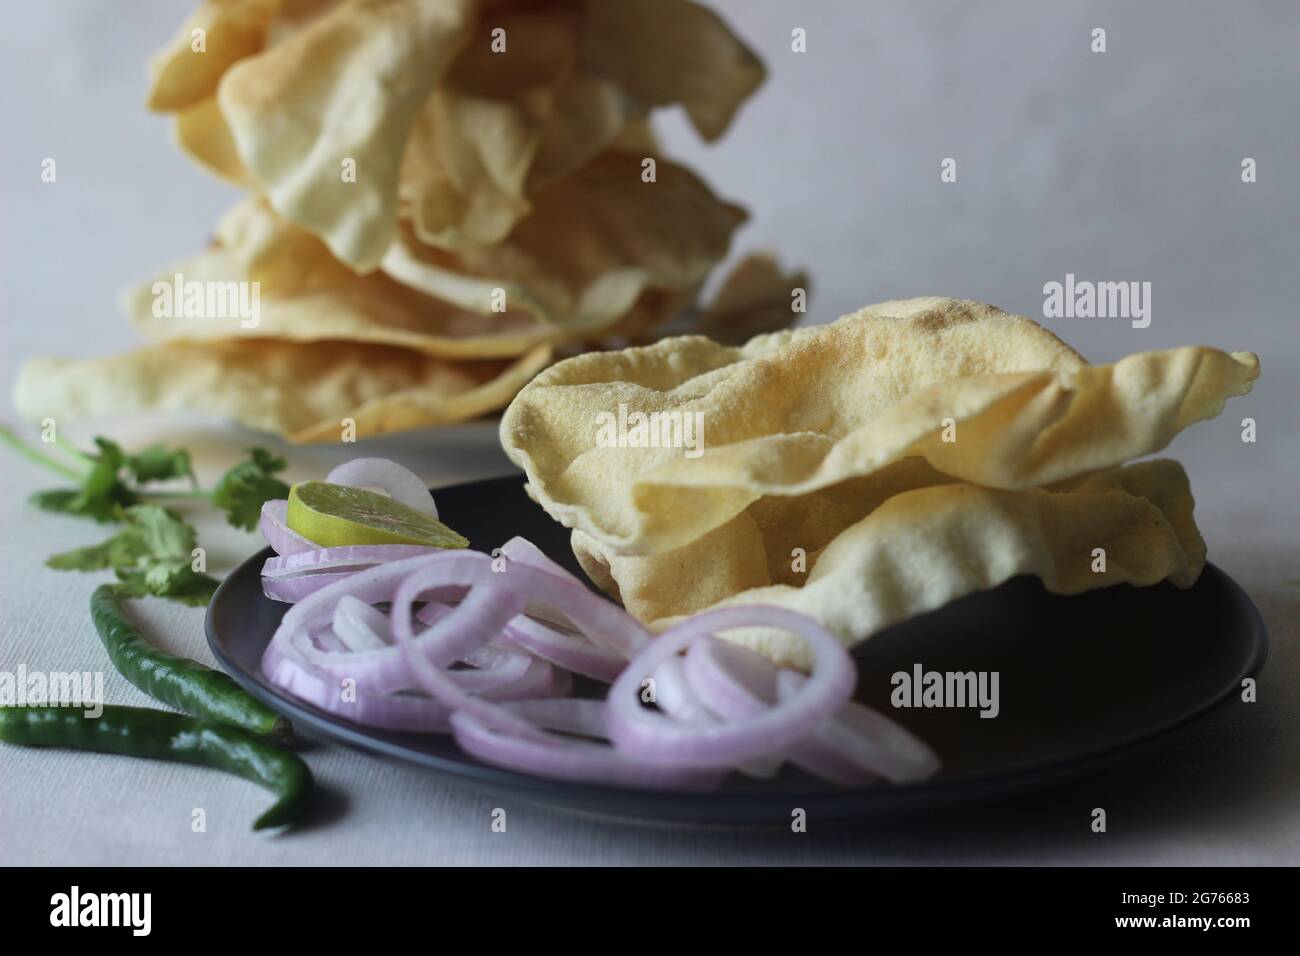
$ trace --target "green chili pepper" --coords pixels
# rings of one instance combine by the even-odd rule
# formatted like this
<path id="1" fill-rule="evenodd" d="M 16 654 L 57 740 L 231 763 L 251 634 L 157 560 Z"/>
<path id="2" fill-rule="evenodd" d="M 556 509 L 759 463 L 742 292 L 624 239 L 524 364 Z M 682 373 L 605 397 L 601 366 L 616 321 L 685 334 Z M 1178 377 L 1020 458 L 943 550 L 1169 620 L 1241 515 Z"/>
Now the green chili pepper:
<path id="1" fill-rule="evenodd" d="M 101 717 L 89 717 L 76 708 L 0 706 L 0 740 L 20 745 L 61 747 L 177 761 L 223 770 L 265 787 L 279 799 L 254 822 L 253 830 L 285 825 L 297 819 L 308 805 L 314 783 L 309 767 L 296 755 L 234 727 L 155 709 L 105 705 Z"/>
<path id="2" fill-rule="evenodd" d="M 156 699 L 195 716 L 239 727 L 257 735 L 266 735 L 278 740 L 287 740 L 292 730 L 290 722 L 255 699 L 227 675 L 192 660 L 167 654 L 149 644 L 138 629 L 124 617 L 114 586 L 106 584 L 98 587 L 92 595 L 90 605 L 93 622 L 114 666 L 127 680 Z"/>

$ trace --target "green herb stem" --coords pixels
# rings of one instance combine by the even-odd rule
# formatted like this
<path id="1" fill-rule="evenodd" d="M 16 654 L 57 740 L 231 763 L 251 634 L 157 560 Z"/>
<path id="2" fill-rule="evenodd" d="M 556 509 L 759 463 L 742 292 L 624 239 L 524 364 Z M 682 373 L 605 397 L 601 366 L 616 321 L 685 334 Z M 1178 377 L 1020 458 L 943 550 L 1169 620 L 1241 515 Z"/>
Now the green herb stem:
<path id="1" fill-rule="evenodd" d="M 54 444 L 67 454 L 89 467 L 93 466 L 94 459 L 90 456 L 78 449 L 63 437 L 60 435 L 56 434 Z"/>
<path id="2" fill-rule="evenodd" d="M 48 456 L 20 438 L 8 427 L 0 425 L 0 441 L 7 445 L 31 461 L 49 469 L 75 482 L 81 482 L 85 477 L 85 471 L 75 469 L 61 461 Z"/>

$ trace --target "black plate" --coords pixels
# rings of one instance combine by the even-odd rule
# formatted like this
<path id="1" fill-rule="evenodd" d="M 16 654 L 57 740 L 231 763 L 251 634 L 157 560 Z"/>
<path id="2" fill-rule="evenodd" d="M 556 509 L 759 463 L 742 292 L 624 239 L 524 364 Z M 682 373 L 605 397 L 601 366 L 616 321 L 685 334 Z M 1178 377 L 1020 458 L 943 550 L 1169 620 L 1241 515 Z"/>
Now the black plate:
<path id="1" fill-rule="evenodd" d="M 823 820 L 881 818 L 1014 790 L 1081 772 L 1186 725 L 1240 690 L 1241 681 L 1261 669 L 1268 646 L 1258 609 L 1235 582 L 1211 564 L 1193 588 L 1117 586 L 1070 598 L 1048 594 L 1035 579 L 1021 577 L 880 633 L 855 650 L 860 672 L 858 699 L 888 712 L 933 745 L 945 762 L 940 775 L 920 785 L 849 790 L 826 785 L 790 768 L 766 782 L 734 775 L 717 792 L 646 791 L 554 781 L 488 766 L 462 753 L 448 737 L 374 730 L 349 723 L 285 695 L 262 677 L 258 662 L 287 606 L 262 596 L 259 570 L 270 549 L 252 556 L 225 579 L 210 604 L 205 625 L 210 646 L 221 664 L 250 692 L 303 727 L 359 748 L 429 767 L 449 777 L 553 806 L 632 818 L 730 824 L 789 823 L 792 808 L 801 807 Z M 441 512 L 480 549 L 489 550 L 517 533 L 529 538 L 556 561 L 580 575 L 566 532 L 526 496 L 520 476 L 450 486 L 437 492 Z M 890 708 L 891 675 L 920 663 L 926 670 L 999 672 L 1000 716 L 981 720 L 976 710 Z"/>

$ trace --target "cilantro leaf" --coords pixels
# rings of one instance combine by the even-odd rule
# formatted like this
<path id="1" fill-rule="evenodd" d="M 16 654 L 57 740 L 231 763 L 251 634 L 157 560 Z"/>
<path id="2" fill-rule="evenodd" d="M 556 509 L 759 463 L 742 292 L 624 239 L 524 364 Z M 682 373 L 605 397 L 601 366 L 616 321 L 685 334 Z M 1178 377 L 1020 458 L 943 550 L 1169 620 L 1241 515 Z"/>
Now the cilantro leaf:
<path id="1" fill-rule="evenodd" d="M 102 524 L 120 520 L 121 509 L 137 503 L 140 497 L 118 477 L 126 458 L 118 445 L 103 438 L 95 438 L 100 454 L 83 456 L 90 467 L 83 477 L 80 489 L 57 489 L 38 492 L 29 499 L 33 505 L 43 510 L 90 518 Z"/>
<path id="2" fill-rule="evenodd" d="M 258 523 L 262 506 L 267 500 L 287 497 L 290 489 L 287 484 L 272 475 L 287 468 L 287 461 L 261 448 L 247 449 L 250 460 L 239 463 L 226 472 L 213 488 L 212 500 L 215 505 L 225 511 L 229 523 L 245 530 L 253 530 Z"/>
<path id="3" fill-rule="evenodd" d="M 113 569 L 120 579 L 119 587 L 125 596 L 136 597 L 148 595 L 171 598 L 191 605 L 206 604 L 218 582 L 212 577 L 195 571 L 192 566 L 192 552 L 196 544 L 196 530 L 171 510 L 156 505 L 135 505 L 123 511 L 125 526 L 115 535 L 100 544 L 55 555 L 46 561 L 47 565 L 58 570 L 87 570 Z"/>
<path id="4" fill-rule="evenodd" d="M 159 442 L 138 453 L 125 457 L 125 466 L 138 483 L 170 480 L 183 477 L 195 481 L 189 452 L 183 449 L 169 448 Z"/>
<path id="5" fill-rule="evenodd" d="M 56 554 L 47 559 L 46 566 L 58 570 L 92 571 L 133 565 L 141 553 L 136 535 L 128 530 L 117 534 L 98 545 L 90 546 Z"/>
<path id="6" fill-rule="evenodd" d="M 128 531 L 134 532 L 139 545 L 141 554 L 159 559 L 180 557 L 188 564 L 191 559 L 191 552 L 196 545 L 197 537 L 195 529 L 172 510 L 156 505 L 137 505 L 127 511 Z"/>
<path id="7" fill-rule="evenodd" d="M 73 452 L 84 465 L 84 471 L 75 477 L 81 488 L 48 490 L 35 493 L 29 500 L 33 506 L 46 511 L 90 518 L 101 523 L 121 521 L 123 509 L 139 503 L 142 497 L 139 486 L 151 482 L 188 477 L 193 485 L 195 481 L 189 451 L 155 444 L 134 455 L 127 455 L 118 444 L 98 436 L 94 440 L 99 453 Z M 19 440 L 12 435 L 9 444 L 19 447 Z M 19 448 L 32 457 L 32 449 Z M 133 480 L 134 486 L 126 481 L 127 476 Z"/>
<path id="8" fill-rule="evenodd" d="M 155 565 L 150 571 L 119 573 L 118 591 L 122 596 L 135 598 L 153 596 L 168 598 L 189 606 L 206 606 L 219 583 L 215 578 L 194 571 L 187 561 L 174 566 Z"/>
<path id="9" fill-rule="evenodd" d="M 75 466 L 54 458 L 0 425 L 0 443 L 67 479 L 74 487 L 40 491 L 30 496 L 30 504 L 42 510 L 123 524 L 118 533 L 98 544 L 54 555 L 45 562 L 53 569 L 82 571 L 113 570 L 119 578 L 118 590 L 126 596 L 157 595 L 190 604 L 206 604 L 219 582 L 194 568 L 191 556 L 197 540 L 194 528 L 171 510 L 142 502 L 162 498 L 206 498 L 223 511 L 231 524 L 249 531 L 256 527 L 265 501 L 289 496 L 289 485 L 274 476 L 288 467 L 286 461 L 262 448 L 248 448 L 248 458 L 227 471 L 209 494 L 198 488 L 189 451 L 158 443 L 129 455 L 118 444 L 104 437 L 94 438 L 95 452 L 88 453 L 65 447 L 76 460 Z M 188 478 L 192 487 L 189 491 L 145 490 L 146 484 Z"/>

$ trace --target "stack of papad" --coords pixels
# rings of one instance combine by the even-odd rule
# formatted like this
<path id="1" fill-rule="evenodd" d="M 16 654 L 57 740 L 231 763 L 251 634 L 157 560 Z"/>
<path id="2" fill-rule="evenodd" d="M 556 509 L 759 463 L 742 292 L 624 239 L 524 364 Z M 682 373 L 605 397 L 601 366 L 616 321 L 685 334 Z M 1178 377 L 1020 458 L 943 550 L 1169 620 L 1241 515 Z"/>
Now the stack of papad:
<path id="1" fill-rule="evenodd" d="M 687 313 L 726 338 L 789 324 L 791 290 L 807 283 L 763 260 L 743 264 L 718 307 L 701 313 L 692 306 L 709 272 L 725 257 L 744 210 L 718 198 L 699 177 L 661 155 L 647 123 L 652 109 L 678 103 L 703 138 L 718 138 L 765 75 L 762 64 L 713 12 L 683 0 L 205 0 L 153 62 L 149 108 L 173 115 L 176 142 L 204 168 L 249 194 L 219 222 L 210 247 L 164 270 L 124 296 L 124 310 L 155 346 L 123 357 L 86 362 L 40 359 L 27 364 L 16 387 L 16 405 L 26 417 L 60 419 L 154 408 L 214 412 L 301 442 L 337 439 L 343 420 L 354 421 L 359 435 L 455 421 L 497 410 L 557 354 L 652 340 L 663 323 Z M 158 309 L 161 288 L 172 282 L 206 286 L 259 283 L 259 318 Z"/>
<path id="2" fill-rule="evenodd" d="M 710 606 L 761 603 L 807 612 L 851 645 L 890 624 L 1021 574 L 1037 575 L 1051 592 L 1072 594 L 1117 583 L 1193 585 L 1207 554 L 1192 517 L 1193 502 L 1184 469 L 1171 460 L 1130 461 L 1158 451 L 1186 426 L 1218 415 L 1228 397 L 1248 393 L 1260 367 L 1255 355 L 1196 346 L 1135 354 L 1111 365 L 1093 366 L 1035 322 L 977 303 L 928 297 L 873 305 L 828 325 L 759 336 L 737 348 L 698 337 L 668 338 L 650 346 L 571 358 L 539 374 L 508 407 L 501 424 L 501 444 L 527 475 L 530 493 L 551 516 L 573 530 L 573 547 L 587 574 L 655 630 Z M 642 447 L 649 432 L 613 444 L 598 426 L 621 408 L 625 420 L 637 412 L 660 424 L 675 415 L 701 415 L 703 441 L 695 447 Z M 782 632 L 754 629 L 727 634 L 785 665 L 808 666 L 803 644 Z"/>

